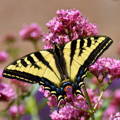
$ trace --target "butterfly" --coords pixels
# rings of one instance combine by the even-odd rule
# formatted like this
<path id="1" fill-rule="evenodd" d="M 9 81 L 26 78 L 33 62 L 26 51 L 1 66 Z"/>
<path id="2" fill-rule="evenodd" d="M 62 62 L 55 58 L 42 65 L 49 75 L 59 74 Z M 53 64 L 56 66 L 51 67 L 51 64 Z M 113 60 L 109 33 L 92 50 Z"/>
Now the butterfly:
<path id="1" fill-rule="evenodd" d="M 85 37 L 75 40 L 69 42 L 63 45 L 54 44 L 54 48 L 53 49 L 43 50 L 31 53 L 15 61 L 6 67 L 3 72 L 3 76 L 9 78 L 16 79 L 30 83 L 39 83 L 39 84 L 44 86 L 45 90 L 49 90 L 51 94 L 56 96 L 58 101 L 65 99 L 67 89 L 72 88 L 72 93 L 78 95 L 76 94 L 81 94 L 81 87 L 86 76 L 86 72 L 88 71 L 88 67 L 93 64 L 102 53 L 112 44 L 113 40 L 110 38 L 106 36 L 101 35 L 97 35 L 95 36 Z"/>

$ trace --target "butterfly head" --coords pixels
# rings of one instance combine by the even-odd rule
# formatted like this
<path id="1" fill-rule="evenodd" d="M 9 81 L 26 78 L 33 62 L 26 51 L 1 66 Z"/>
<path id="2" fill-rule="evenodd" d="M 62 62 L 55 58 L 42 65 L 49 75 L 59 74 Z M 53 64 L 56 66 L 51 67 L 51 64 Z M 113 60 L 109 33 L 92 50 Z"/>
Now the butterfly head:
<path id="1" fill-rule="evenodd" d="M 64 90 L 67 96 L 67 94 L 72 94 L 73 92 L 73 87 L 70 85 L 69 85 L 65 87 Z"/>
<path id="2" fill-rule="evenodd" d="M 65 80 L 62 85 L 63 90 L 65 94 L 65 96 L 72 95 L 73 95 L 74 91 L 72 82 L 68 81 L 70 80 Z"/>

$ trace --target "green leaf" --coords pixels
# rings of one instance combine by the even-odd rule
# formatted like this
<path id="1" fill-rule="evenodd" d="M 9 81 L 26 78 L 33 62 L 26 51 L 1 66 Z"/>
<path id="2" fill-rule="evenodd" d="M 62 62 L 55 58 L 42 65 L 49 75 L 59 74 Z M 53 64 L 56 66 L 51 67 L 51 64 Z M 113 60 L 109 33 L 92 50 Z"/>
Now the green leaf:
<path id="1" fill-rule="evenodd" d="M 111 100 L 107 99 L 108 100 L 104 100 L 102 107 L 103 110 L 107 109 L 109 105 Z"/>
<path id="2" fill-rule="evenodd" d="M 95 115 L 95 119 L 97 120 L 101 120 L 102 119 L 103 111 L 101 109 L 95 112 L 97 113 L 93 114 Z"/>
<path id="3" fill-rule="evenodd" d="M 93 76 L 94 75 L 90 72 L 87 72 L 87 78 L 91 79 Z"/>

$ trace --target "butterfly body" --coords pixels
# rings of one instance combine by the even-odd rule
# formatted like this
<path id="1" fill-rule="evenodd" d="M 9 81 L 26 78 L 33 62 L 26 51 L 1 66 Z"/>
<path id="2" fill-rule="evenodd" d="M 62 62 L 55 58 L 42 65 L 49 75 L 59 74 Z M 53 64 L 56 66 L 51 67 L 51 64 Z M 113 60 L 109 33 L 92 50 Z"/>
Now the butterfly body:
<path id="1" fill-rule="evenodd" d="M 101 54 L 111 45 L 113 41 L 109 37 L 105 36 L 92 36 L 90 37 L 80 38 L 80 39 L 69 42 L 64 45 L 59 45 L 55 44 L 53 49 L 39 51 L 32 53 L 29 54 L 15 61 L 6 67 L 3 72 L 3 76 L 9 78 L 16 79 L 27 82 L 32 83 L 39 83 L 39 84 L 44 86 L 45 89 L 50 91 L 51 93 L 52 94 L 56 96 L 59 102 L 62 99 L 64 99 L 69 91 L 74 94 L 77 95 L 77 94 L 81 94 L 81 86 L 83 85 L 83 81 L 86 75 L 89 66 L 94 63 Z"/>

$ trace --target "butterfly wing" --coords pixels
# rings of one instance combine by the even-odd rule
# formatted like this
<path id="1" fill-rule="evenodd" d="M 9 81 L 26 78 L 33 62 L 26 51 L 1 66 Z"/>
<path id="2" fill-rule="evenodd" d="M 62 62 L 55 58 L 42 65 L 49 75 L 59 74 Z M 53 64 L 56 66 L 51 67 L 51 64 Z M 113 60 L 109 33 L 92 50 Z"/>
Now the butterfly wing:
<path id="1" fill-rule="evenodd" d="M 16 79 L 31 83 L 39 83 L 39 84 L 44 86 L 46 90 L 47 89 L 51 91 L 51 92 L 55 93 L 56 89 L 56 87 L 59 87 L 60 83 L 60 74 L 57 69 L 54 57 L 53 53 L 54 54 L 53 50 L 48 50 L 46 51 L 41 51 L 33 53 L 30 54 L 25 56 L 20 59 L 17 60 L 11 64 L 6 67 L 3 72 L 3 76 L 9 78 Z"/>
<path id="2" fill-rule="evenodd" d="M 93 37 L 80 38 L 82 39 L 75 40 L 70 42 L 65 45 L 63 49 L 64 56 L 65 62 L 66 60 L 66 65 L 69 77 L 70 77 L 73 82 L 77 80 L 78 83 L 82 82 L 80 80 L 85 77 L 85 73 L 86 73 L 88 67 L 95 62 L 98 57 L 110 46 L 113 41 L 109 37 L 105 36 L 91 36 Z"/>

